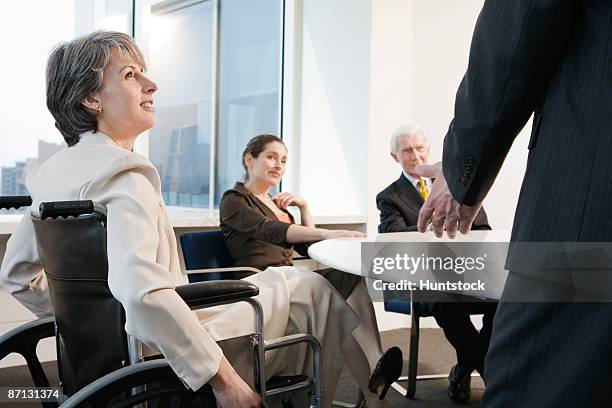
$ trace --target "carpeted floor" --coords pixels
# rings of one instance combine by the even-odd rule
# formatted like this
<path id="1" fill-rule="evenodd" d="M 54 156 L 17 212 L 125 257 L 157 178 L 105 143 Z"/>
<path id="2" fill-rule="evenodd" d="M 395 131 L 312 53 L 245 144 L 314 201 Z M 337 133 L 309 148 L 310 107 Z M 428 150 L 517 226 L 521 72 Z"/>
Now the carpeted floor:
<path id="1" fill-rule="evenodd" d="M 392 407 L 429 408 L 460 407 L 478 407 L 484 391 L 484 385 L 480 377 L 472 377 L 472 398 L 465 404 L 458 404 L 451 401 L 446 394 L 448 383 L 448 379 L 432 380 L 423 380 L 417 381 L 415 399 L 407 399 L 394 390 L 390 390 L 386 398 L 390 401 Z M 453 349 L 445 339 L 441 329 L 421 329 L 420 334 L 418 375 L 437 374 L 447 374 L 452 366 L 456 361 L 456 356 Z M 409 329 L 404 329 L 382 332 L 383 348 L 397 346 L 401 348 L 404 358 L 404 370 L 402 375 L 406 376 L 409 340 Z M 355 401 L 358 390 L 345 366 L 335 399 L 340 401 L 349 402 Z M 402 382 L 401 386 L 406 387 L 406 383 Z"/>
<path id="2" fill-rule="evenodd" d="M 456 358 L 454 352 L 445 339 L 440 329 L 421 329 L 418 371 L 419 375 L 448 373 Z M 406 399 L 395 391 L 390 389 L 387 398 L 393 407 L 430 408 L 457 407 L 458 405 L 449 400 L 446 394 L 448 382 L 445 378 L 441 380 L 422 380 L 417 382 L 416 397 L 411 400 Z M 26 366 L 9 368 L 0 369 L 0 386 L 12 385 L 17 386 L 32 386 Z M 383 344 L 385 348 L 395 345 L 400 347 L 404 354 L 404 373 L 406 372 L 408 352 L 409 336 L 408 328 L 382 332 Z M 350 402 L 355 400 L 357 393 L 357 387 L 345 367 L 336 396 L 336 400 Z M 484 385 L 479 377 L 472 377 L 472 397 L 470 401 L 462 406 L 471 407 L 478 407 L 484 390 Z M 55 362 L 46 362 L 44 367 L 53 386 L 58 383 Z M 24 408 L 40 406 L 39 404 L 28 404 L 6 403 L 7 408 Z"/>

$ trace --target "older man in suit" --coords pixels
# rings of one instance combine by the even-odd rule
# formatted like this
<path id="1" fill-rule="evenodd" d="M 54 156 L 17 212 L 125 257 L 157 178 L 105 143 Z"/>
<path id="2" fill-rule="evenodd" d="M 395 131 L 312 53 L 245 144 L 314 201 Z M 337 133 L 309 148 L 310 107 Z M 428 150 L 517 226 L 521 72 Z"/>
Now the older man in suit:
<path id="1" fill-rule="evenodd" d="M 417 222 L 419 211 L 424 201 L 428 198 L 432 183 L 431 178 L 421 177 L 415 173 L 416 166 L 427 164 L 430 150 L 430 146 L 422 128 L 416 124 L 407 123 L 396 128 L 392 135 L 390 142 L 390 153 L 392 157 L 402 168 L 402 173 L 398 179 L 377 195 L 377 206 L 380 212 L 380 218 L 379 233 L 417 231 Z M 474 221 L 473 229 L 491 230 L 485 211 L 481 210 Z"/>
<path id="2" fill-rule="evenodd" d="M 467 233 L 515 138 L 530 116 L 534 115 L 527 166 L 515 216 L 511 241 L 525 243 L 588 243 L 612 241 L 612 218 L 610 212 L 612 152 L 612 4 L 609 0 L 486 0 L 474 30 L 468 68 L 456 96 L 455 115 L 445 139 L 442 165 L 418 169 L 419 174 L 437 177 L 427 204 L 422 207 L 418 225 L 420 231 L 425 231 L 430 221 L 437 236 L 455 236 L 458 230 Z M 545 293 L 554 285 L 537 278 L 538 270 L 524 269 L 524 254 L 511 251 L 506 263 L 509 275 L 495 321 L 490 351 L 486 360 L 487 386 L 483 407 L 612 407 L 612 342 L 612 304 L 608 302 L 592 303 L 528 302 L 505 302 L 506 291 L 531 293 L 534 288 Z M 563 273 L 572 272 L 577 283 L 582 281 L 579 270 L 540 270 L 542 276 L 552 280 L 563 280 Z"/>
<path id="3" fill-rule="evenodd" d="M 427 199 L 432 185 L 432 179 L 421 177 L 415 173 L 416 166 L 427 164 L 430 147 L 422 128 L 414 124 L 403 124 L 394 131 L 390 141 L 391 157 L 402 166 L 402 173 L 398 179 L 377 195 L 377 206 L 380 212 L 379 233 L 417 231 L 417 221 L 420 208 Z M 452 368 L 449 378 L 448 396 L 456 402 L 465 402 L 470 396 L 470 375 L 475 369 L 482 374 L 484 361 L 490 340 L 493 317 L 496 309 L 496 303 L 470 302 L 450 302 L 422 303 L 418 305 L 433 315 L 456 351 L 458 363 Z M 481 208 L 473 224 L 474 229 L 490 230 L 486 214 Z M 479 333 L 470 320 L 471 313 L 484 313 L 483 326 Z"/>

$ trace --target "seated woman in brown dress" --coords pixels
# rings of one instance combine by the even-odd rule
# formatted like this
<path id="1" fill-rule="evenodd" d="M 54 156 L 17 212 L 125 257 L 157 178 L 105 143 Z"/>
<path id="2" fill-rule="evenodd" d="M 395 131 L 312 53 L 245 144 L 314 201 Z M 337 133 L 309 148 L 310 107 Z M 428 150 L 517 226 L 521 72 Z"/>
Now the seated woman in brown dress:
<path id="1" fill-rule="evenodd" d="M 364 233 L 358 231 L 321 229 L 315 226 L 306 201 L 288 192 L 281 192 L 271 196 L 269 190 L 279 183 L 284 175 L 287 158 L 287 150 L 282 140 L 272 135 L 259 135 L 250 140 L 243 153 L 242 161 L 246 174 L 244 183 L 237 182 L 233 188 L 225 192 L 220 204 L 220 221 L 226 244 L 235 266 L 250 266 L 263 270 L 270 267 L 293 267 L 293 249 L 305 254 L 308 243 L 338 237 L 364 237 Z M 326 277 L 346 300 L 360 318 L 361 323 L 353 332 L 354 342 L 351 353 L 357 358 L 345 360 L 364 393 L 370 407 L 376 406 L 377 392 L 383 397 L 390 384 L 400 375 L 402 359 L 400 349 L 393 347 L 383 354 L 373 306 L 363 278 L 332 269 L 313 271 Z M 301 225 L 296 224 L 292 215 L 287 209 L 291 205 L 300 210 Z M 359 361 L 358 356 L 364 356 L 364 362 Z"/>

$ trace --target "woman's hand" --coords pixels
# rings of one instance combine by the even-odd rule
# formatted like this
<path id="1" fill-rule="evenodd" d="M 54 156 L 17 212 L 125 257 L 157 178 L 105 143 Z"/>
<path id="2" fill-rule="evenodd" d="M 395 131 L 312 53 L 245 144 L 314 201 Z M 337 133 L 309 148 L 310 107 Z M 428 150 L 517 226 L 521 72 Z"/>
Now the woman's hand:
<path id="1" fill-rule="evenodd" d="M 236 383 L 235 386 L 222 391 L 212 388 L 217 401 L 217 408 L 260 408 L 261 404 L 259 395 L 252 390 L 241 378 L 240 383 Z"/>
<path id="2" fill-rule="evenodd" d="M 323 239 L 329 239 L 347 237 L 356 237 L 363 238 L 368 235 L 360 231 L 344 230 L 332 230 L 322 229 L 323 233 Z"/>
<path id="3" fill-rule="evenodd" d="M 260 396 L 253 391 L 235 371 L 227 360 L 223 357 L 218 372 L 209 382 L 213 389 L 213 392 L 216 398 L 218 408 L 259 408 L 261 404 Z"/>
<path id="4" fill-rule="evenodd" d="M 271 198 L 276 204 L 280 209 L 285 209 L 289 206 L 296 206 L 300 208 L 307 206 L 307 204 L 305 200 L 289 192 L 280 192 L 271 197 Z"/>

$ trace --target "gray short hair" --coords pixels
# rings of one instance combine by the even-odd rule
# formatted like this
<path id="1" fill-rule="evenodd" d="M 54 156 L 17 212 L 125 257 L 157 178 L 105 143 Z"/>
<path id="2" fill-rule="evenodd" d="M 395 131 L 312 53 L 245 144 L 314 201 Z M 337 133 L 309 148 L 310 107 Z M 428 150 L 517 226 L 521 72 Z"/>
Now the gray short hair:
<path id="1" fill-rule="evenodd" d="M 390 141 L 390 151 L 393 153 L 397 153 L 397 138 L 405 134 L 409 135 L 413 135 L 417 133 L 421 133 L 424 135 L 425 133 L 422 127 L 418 125 L 411 123 L 406 123 L 397 127 L 392 134 Z"/>
<path id="2" fill-rule="evenodd" d="M 97 113 L 81 104 L 87 96 L 101 89 L 103 71 L 110 61 L 112 49 L 116 49 L 125 55 L 130 57 L 145 69 L 145 64 L 143 55 L 132 37 L 124 33 L 108 31 L 97 31 L 66 42 L 61 43 L 54 47 L 48 59 L 46 73 L 46 88 L 47 106 L 54 118 L 56 128 L 60 131 L 69 147 L 78 143 L 81 134 L 88 131 L 96 132 L 98 124 Z"/>

